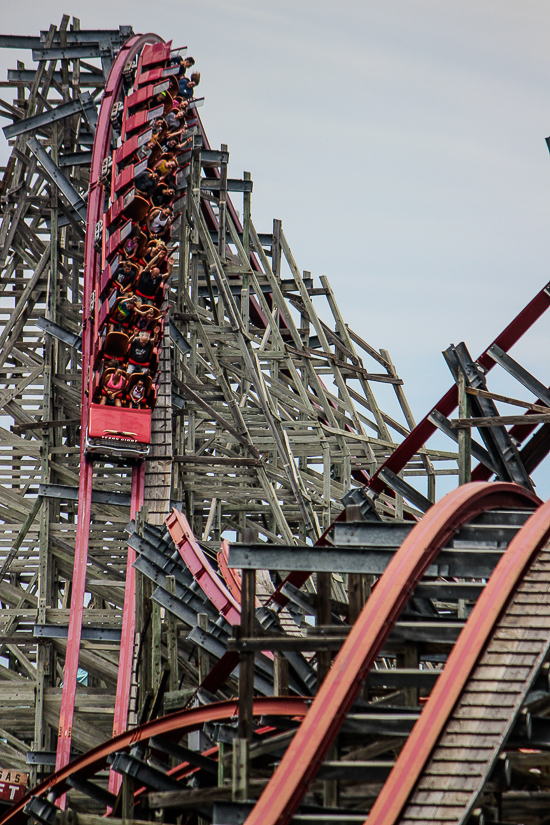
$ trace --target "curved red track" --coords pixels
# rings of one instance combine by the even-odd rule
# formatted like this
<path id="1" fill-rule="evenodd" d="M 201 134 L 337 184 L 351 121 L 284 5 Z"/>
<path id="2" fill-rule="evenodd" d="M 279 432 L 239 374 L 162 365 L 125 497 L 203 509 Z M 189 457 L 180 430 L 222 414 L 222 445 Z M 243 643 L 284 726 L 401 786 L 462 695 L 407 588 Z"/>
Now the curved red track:
<path id="1" fill-rule="evenodd" d="M 396 763 L 368 817 L 368 825 L 395 825 L 446 723 L 450 713 L 459 697 L 495 625 L 534 557 L 550 536 L 550 500 L 535 512 L 516 535 L 503 555 L 478 600 L 434 687 L 419 719 L 401 751 Z"/>
<path id="2" fill-rule="evenodd" d="M 481 512 L 501 508 L 518 508 L 541 503 L 537 497 L 517 485 L 502 483 L 477 482 L 460 487 L 435 504 L 409 534 L 381 577 L 337 656 L 308 713 L 270 781 L 247 820 L 245 825 L 285 825 L 290 822 L 330 747 L 360 690 L 362 684 L 382 648 L 410 595 L 441 549 L 459 528 Z"/>
<path id="3" fill-rule="evenodd" d="M 180 739 L 184 734 L 201 729 L 206 722 L 215 722 L 230 721 L 236 718 L 238 713 L 238 700 L 231 700 L 182 711 L 151 721 L 115 737 L 75 759 L 71 763 L 58 770 L 24 797 L 0 819 L 2 825 L 22 822 L 26 819 L 23 810 L 31 795 L 37 797 L 45 797 L 52 791 L 57 797 L 68 789 L 67 780 L 71 775 L 76 774 L 83 778 L 94 774 L 106 766 L 109 755 L 148 740 L 155 736 L 166 736 Z M 292 717 L 303 717 L 307 710 L 309 700 L 305 698 L 272 697 L 255 699 L 253 710 L 254 716 L 266 715 Z"/>

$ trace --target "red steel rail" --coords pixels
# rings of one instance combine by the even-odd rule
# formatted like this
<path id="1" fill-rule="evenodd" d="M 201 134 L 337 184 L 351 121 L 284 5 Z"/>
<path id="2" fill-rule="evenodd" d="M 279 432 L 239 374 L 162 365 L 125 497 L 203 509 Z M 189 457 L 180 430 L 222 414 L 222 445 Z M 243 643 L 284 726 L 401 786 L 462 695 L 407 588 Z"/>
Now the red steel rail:
<path id="1" fill-rule="evenodd" d="M 368 825 L 393 825 L 399 820 L 399 816 L 425 765 L 494 627 L 535 556 L 550 536 L 550 500 L 531 516 L 513 539 L 498 563 L 486 586 L 477 601 L 432 691 L 420 717 L 400 753 L 395 765 L 373 807 L 367 819 Z"/>
<path id="2" fill-rule="evenodd" d="M 122 72 L 127 62 L 132 60 L 145 44 L 161 42 L 161 38 L 154 34 L 132 36 L 118 52 L 109 75 L 103 95 L 95 134 L 91 165 L 86 230 L 83 303 L 84 311 L 82 345 L 81 445 L 80 453 L 79 504 L 69 625 L 60 714 L 56 760 L 56 771 L 69 763 L 70 756 L 76 687 L 86 580 L 93 473 L 93 461 L 85 452 L 85 434 L 88 417 L 89 398 L 88 391 L 91 386 L 91 362 L 93 325 L 88 317 L 91 305 L 95 279 L 100 267 L 100 255 L 94 245 L 95 224 L 101 219 L 103 208 L 103 188 L 100 181 L 103 161 L 110 152 L 111 125 L 110 116 L 113 106 L 117 101 L 122 84 Z M 63 797 L 59 804 L 64 807 Z"/>
<path id="3" fill-rule="evenodd" d="M 286 825 L 290 822 L 356 698 L 363 682 L 374 663 L 411 594 L 427 569 L 457 530 L 481 512 L 502 508 L 516 508 L 542 504 L 538 497 L 515 484 L 477 482 L 461 486 L 434 505 L 411 531 L 382 575 L 343 645 L 301 725 L 274 774 L 246 821 L 246 825 Z"/>
<path id="4" fill-rule="evenodd" d="M 458 393 L 457 386 L 453 385 L 445 394 L 377 471 L 367 483 L 367 486 L 377 493 L 382 493 L 386 486 L 379 474 L 385 469 L 389 469 L 395 473 L 399 473 L 413 456 L 425 443 L 436 430 L 436 426 L 429 421 L 429 416 L 432 412 L 437 411 L 448 417 L 458 405 Z M 488 371 L 494 367 L 496 362 L 489 356 L 488 351 L 493 344 L 497 344 L 506 353 L 550 307 L 550 284 L 547 284 L 523 309 L 484 352 L 478 357 L 477 362 Z"/>
<path id="5" fill-rule="evenodd" d="M 127 726 L 131 681 L 135 628 L 135 573 L 134 564 L 136 553 L 134 549 L 128 545 L 125 589 L 118 673 L 113 724 L 113 738 L 124 732 Z M 140 508 L 143 503 L 145 476 L 145 466 L 144 462 L 134 465 L 132 477 L 131 506 L 131 519 L 135 519 Z M 109 778 L 109 790 L 113 793 L 118 793 L 122 779 L 119 773 L 111 770 Z"/>
<path id="6" fill-rule="evenodd" d="M 234 720 L 238 714 L 238 700 L 230 700 L 181 711 L 153 720 L 115 737 L 82 755 L 55 772 L 8 810 L 0 819 L 0 825 L 23 825 L 27 818 L 23 810 L 30 797 L 47 797 L 50 793 L 58 797 L 68 791 L 67 781 L 72 774 L 84 778 L 91 776 L 104 769 L 110 754 L 127 749 L 141 742 L 145 742 L 156 736 L 166 736 L 177 740 L 187 733 L 201 729 L 206 722 L 220 722 Z M 299 697 L 254 698 L 253 713 L 254 717 L 269 716 L 283 716 L 293 718 L 299 718 L 305 715 L 310 699 Z"/>
<path id="7" fill-rule="evenodd" d="M 205 594 L 220 613 L 232 625 L 240 624 L 240 605 L 221 581 L 199 545 L 184 514 L 174 509 L 166 521 L 170 534 L 183 561 Z"/>

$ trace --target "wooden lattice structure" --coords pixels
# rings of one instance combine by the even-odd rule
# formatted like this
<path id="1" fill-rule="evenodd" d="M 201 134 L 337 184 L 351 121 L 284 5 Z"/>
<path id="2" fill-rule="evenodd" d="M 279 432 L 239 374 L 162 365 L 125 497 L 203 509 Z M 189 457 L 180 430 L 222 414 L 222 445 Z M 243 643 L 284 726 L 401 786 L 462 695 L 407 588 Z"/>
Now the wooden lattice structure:
<path id="1" fill-rule="evenodd" d="M 263 540 L 284 545 L 314 543 L 342 510 L 341 498 L 379 468 L 415 424 L 390 354 L 371 345 L 346 325 L 327 277 L 316 279 L 298 268 L 278 219 L 269 233 L 258 234 L 251 219 L 252 181 L 246 172 L 241 180 L 228 178 L 228 147 L 212 150 L 201 127 L 194 139 L 190 171 L 182 197 L 182 217 L 173 228 L 172 241 L 179 245 L 170 293 L 170 332 L 154 421 L 152 453 L 145 469 L 143 524 L 161 525 L 174 503 L 185 512 L 194 533 L 212 559 L 224 534 L 241 540 L 248 529 Z M 14 99 L 0 101 L 11 151 L 1 182 L 0 266 L 0 359 L 1 563 L 0 765 L 31 772 L 31 782 L 48 769 L 56 743 L 69 617 L 78 498 L 81 371 L 80 339 L 89 308 L 82 306 L 86 198 L 97 108 L 114 57 L 131 30 L 85 31 L 67 17 L 38 37 L 0 37 L 2 47 L 32 48 L 33 68 L 19 62 L 2 87 L 16 90 Z M 130 520 L 131 466 L 96 461 L 80 663 L 83 683 L 77 687 L 72 738 L 75 751 L 87 750 L 112 735 L 127 560 L 126 526 Z M 196 646 L 186 639 L 182 626 L 156 604 L 148 608 L 151 584 L 138 576 L 134 678 L 142 690 L 157 689 L 165 661 L 172 661 L 171 693 L 197 686 L 199 671 Z M 405 467 L 401 475 L 422 477 L 428 499 L 434 500 L 437 473 L 457 473 L 455 453 L 422 448 Z M 418 512 L 400 497 L 381 495 L 373 505 L 384 519 Z M 375 395 L 381 382 L 394 388 L 402 421 L 383 411 Z M 242 218 L 238 218 L 228 193 L 242 193 Z M 135 695 L 131 713 L 138 713 L 141 698 Z"/>

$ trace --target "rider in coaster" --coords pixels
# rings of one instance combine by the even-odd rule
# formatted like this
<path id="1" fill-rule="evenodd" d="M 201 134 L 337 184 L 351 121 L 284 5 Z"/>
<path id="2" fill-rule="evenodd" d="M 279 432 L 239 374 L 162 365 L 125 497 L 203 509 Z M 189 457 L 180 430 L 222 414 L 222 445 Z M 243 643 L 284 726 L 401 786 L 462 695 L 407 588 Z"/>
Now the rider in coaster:
<path id="1" fill-rule="evenodd" d="M 142 331 L 132 339 L 130 346 L 127 352 L 127 374 L 129 375 L 135 372 L 147 373 L 153 353 L 153 346 L 148 332 Z"/>
<path id="2" fill-rule="evenodd" d="M 121 293 L 130 292 L 132 284 L 140 270 L 140 269 L 137 265 L 132 263 L 128 260 L 123 260 L 117 270 L 114 276 L 113 281 Z"/>
<path id="3" fill-rule="evenodd" d="M 130 290 L 116 300 L 112 308 L 108 317 L 109 333 L 114 332 L 117 327 L 127 330 L 130 324 L 136 301 L 134 295 Z"/>
<path id="4" fill-rule="evenodd" d="M 158 266 L 147 265 L 142 272 L 135 283 L 135 291 L 138 296 L 150 303 L 154 302 L 158 289 L 171 277 L 173 265 L 173 261 L 171 258 L 168 262 L 167 272 L 162 274 Z"/>
<path id="5" fill-rule="evenodd" d="M 191 75 L 189 80 L 185 77 L 179 77 L 179 91 L 183 98 L 188 100 L 193 98 L 195 87 L 199 85 L 201 77 L 200 73 L 195 72 Z"/>
<path id="6" fill-rule="evenodd" d="M 100 394 L 99 404 L 120 407 L 122 406 L 122 398 L 126 385 L 126 379 L 122 368 L 116 362 L 112 362 L 116 364 L 114 371 L 103 378 Z"/>
<path id="7" fill-rule="evenodd" d="M 148 406 L 145 396 L 145 387 L 143 379 L 138 379 L 126 396 L 127 403 L 130 408 L 138 409 L 143 408 Z"/>
<path id="8" fill-rule="evenodd" d="M 159 208 L 153 208 L 149 213 L 147 217 L 146 224 L 148 232 L 152 235 L 161 235 L 165 233 L 169 227 L 173 219 L 171 213 L 171 209 L 168 207 L 163 207 Z"/>
<path id="9" fill-rule="evenodd" d="M 172 65 L 179 65 L 178 79 L 182 77 L 186 74 L 187 69 L 195 65 L 195 61 L 193 57 L 189 56 L 184 58 L 183 56 L 179 55 L 175 55 L 171 60 Z"/>
<path id="10" fill-rule="evenodd" d="M 158 315 L 158 311 L 153 307 L 147 304 L 140 306 L 136 306 L 134 310 L 134 315 L 132 319 L 132 332 L 133 334 L 141 332 L 150 332 Z"/>
<path id="11" fill-rule="evenodd" d="M 134 183 L 137 190 L 148 198 L 159 183 L 159 176 L 154 170 L 146 169 L 134 179 Z"/>
<path id="12" fill-rule="evenodd" d="M 170 204 L 173 200 L 175 196 L 175 190 L 167 185 L 167 184 L 163 182 L 158 185 L 154 191 L 151 199 L 154 206 L 157 207 L 161 207 Z"/>

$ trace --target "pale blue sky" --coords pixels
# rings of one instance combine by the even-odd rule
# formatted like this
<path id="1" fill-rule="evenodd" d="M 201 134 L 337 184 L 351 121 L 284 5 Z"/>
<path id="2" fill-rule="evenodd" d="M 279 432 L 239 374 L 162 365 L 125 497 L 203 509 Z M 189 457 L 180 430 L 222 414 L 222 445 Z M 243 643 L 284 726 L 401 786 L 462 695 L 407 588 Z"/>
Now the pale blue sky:
<path id="1" fill-rule="evenodd" d="M 253 216 L 259 231 L 270 231 L 272 217 L 281 218 L 299 267 L 330 278 L 346 321 L 374 346 L 389 349 L 416 414 L 420 418 L 449 386 L 449 374 L 440 353 L 451 342 L 465 340 L 475 356 L 549 279 L 550 159 L 544 139 L 550 132 L 550 4 L 544 0 L 376 0 L 365 2 L 222 0 L 151 3 L 22 0 L 2 10 L 2 32 L 33 34 L 66 12 L 80 16 L 82 27 L 108 27 L 131 23 L 136 31 L 154 30 L 195 56 L 207 102 L 201 113 L 212 145 L 229 144 L 231 177 L 250 170 L 254 181 Z M 543 381 L 549 383 L 550 314 L 513 354 Z M 0 53 L 0 73 L 15 63 L 16 53 Z M 515 391 L 512 385 L 494 378 L 493 388 Z"/>

